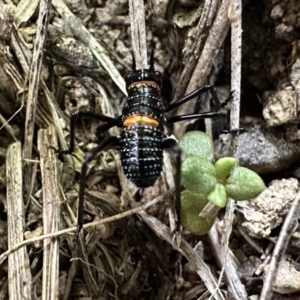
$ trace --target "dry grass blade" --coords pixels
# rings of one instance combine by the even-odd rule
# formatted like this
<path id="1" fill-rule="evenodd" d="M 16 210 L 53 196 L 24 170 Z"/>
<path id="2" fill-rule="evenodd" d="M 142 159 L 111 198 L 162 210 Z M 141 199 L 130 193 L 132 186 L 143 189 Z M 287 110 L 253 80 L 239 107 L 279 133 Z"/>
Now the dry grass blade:
<path id="1" fill-rule="evenodd" d="M 21 146 L 21 142 L 17 142 L 10 145 L 7 152 L 6 170 L 7 182 L 7 204 L 8 226 L 8 244 L 9 248 L 13 247 L 17 244 L 23 242 L 24 231 L 24 212 L 22 183 L 22 169 Z M 31 299 L 31 276 L 28 253 L 27 253 L 26 248 L 22 248 L 9 256 L 8 263 L 8 280 L 10 295 L 10 299 Z"/>
<path id="2" fill-rule="evenodd" d="M 30 68 L 30 64 L 32 60 L 32 52 L 27 48 L 22 36 L 16 27 L 17 26 L 13 26 L 11 41 L 12 47 L 15 52 L 19 62 L 25 74 L 28 76 Z"/>
<path id="3" fill-rule="evenodd" d="M 34 48 L 31 64 L 28 76 L 29 84 L 28 91 L 28 95 L 26 109 L 25 132 L 25 136 L 23 150 L 23 157 L 26 159 L 31 159 L 32 151 L 33 137 L 36 114 L 37 101 L 40 82 L 41 75 L 41 71 L 44 45 L 47 31 L 48 19 L 48 14 L 51 2 L 46 0 L 41 0 L 40 4 L 36 38 Z M 31 169 L 30 165 L 24 164 L 25 181 L 24 185 L 26 189 L 30 187 Z M 25 194 L 28 199 L 31 191 L 25 189 Z"/>
<path id="4" fill-rule="evenodd" d="M 136 64 L 137 69 L 143 69 L 147 68 L 147 51 L 146 36 L 145 13 L 144 1 L 139 1 L 129 0 L 129 9 L 131 34 L 131 38 L 134 58 L 135 58 Z"/>
<path id="5" fill-rule="evenodd" d="M 60 121 L 58 112 L 60 112 L 60 110 L 58 106 L 56 101 L 53 99 L 53 95 L 50 92 L 47 86 L 43 80 L 41 85 L 45 94 L 45 98 L 46 98 L 49 109 L 53 122 L 54 122 L 57 133 L 58 134 L 59 142 L 62 146 L 63 149 L 66 149 L 67 147 L 66 141 L 63 135 L 63 130 L 62 125 Z M 67 157 L 67 159 L 71 159 L 69 158 Z"/>
<path id="6" fill-rule="evenodd" d="M 220 238 L 215 226 L 213 226 L 208 234 L 210 244 L 215 257 L 216 257 L 218 264 L 222 269 L 221 274 L 219 278 L 219 284 L 220 284 L 222 277 L 223 272 L 225 272 L 227 282 L 228 282 L 230 294 L 234 295 L 235 299 L 247 299 L 247 295 L 245 290 L 244 285 L 242 285 L 239 277 L 236 270 L 236 267 L 232 258 L 234 255 L 229 248 L 225 252 L 223 249 L 221 241 L 220 243 Z"/>
<path id="7" fill-rule="evenodd" d="M 2 71 L 0 74 L 0 89 L 4 90 L 8 89 L 9 91 L 6 96 L 0 95 L 0 100 L 2 105 L 1 109 L 1 113 L 7 113 L 12 116 L 6 120 L 1 115 L 1 123 L 3 124 L 0 128 L 0 131 L 4 127 L 14 140 L 14 135 L 11 131 L 12 129 L 9 124 L 9 123 L 13 118 L 16 115 L 21 111 L 19 109 L 16 113 L 15 108 L 20 106 L 19 100 L 16 96 L 24 91 L 24 86 L 23 79 L 20 73 L 19 73 L 17 65 L 9 58 L 9 49 L 5 45 L 0 42 L 0 64 L 2 67 Z M 22 103 L 21 109 L 23 105 Z"/>
<path id="8" fill-rule="evenodd" d="M 36 118 L 35 123 L 40 127 L 47 127 L 53 122 L 61 129 L 59 118 L 66 121 L 67 119 L 65 115 L 62 111 L 57 102 L 53 99 L 53 95 L 50 95 L 49 89 L 46 85 L 43 80 L 41 81 L 42 85 L 40 87 L 42 88 L 46 98 L 47 102 L 43 101 L 39 102 L 36 108 Z M 23 38 L 14 26 L 12 33 L 12 47 L 16 54 L 18 61 L 22 67 L 24 74 L 28 74 L 31 67 L 28 62 L 32 62 L 33 58 L 32 54 L 29 50 L 24 42 Z M 13 76 L 13 83 L 15 83 L 16 87 L 21 98 L 22 102 L 21 106 L 17 112 L 15 112 L 13 116 L 17 114 L 22 110 L 24 99 L 24 94 L 26 98 L 26 90 L 24 90 L 24 81 L 26 81 L 15 69 L 16 67 L 12 65 L 9 65 L 9 70 L 6 72 L 11 76 Z M 61 137 L 63 133 L 59 134 L 60 140 L 60 144 L 66 141 Z M 50 110 L 51 114 L 47 111 Z M 17 102 L 16 105 L 20 105 Z M 58 130 L 58 133 L 62 132 Z M 55 114 L 53 111 L 54 108 Z"/>
<path id="9" fill-rule="evenodd" d="M 5 129 L 12 139 L 16 142 L 17 140 L 17 138 L 16 138 L 12 128 L 6 119 L 0 114 L 0 123 L 1 123 L 4 125 L 0 127 L 0 131 L 2 128 L 6 128 Z"/>
<path id="10" fill-rule="evenodd" d="M 10 255 L 23 247 L 31 244 L 45 239 L 57 237 L 66 234 L 74 233 L 77 229 L 77 227 L 69 228 L 57 231 L 53 233 L 44 234 L 24 241 L 17 244 L 12 247 L 0 255 L 0 266 L 6 258 Z M 82 229 L 85 229 L 103 224 L 109 223 L 126 217 L 136 213 L 140 211 L 145 210 L 149 207 L 163 201 L 165 195 L 153 199 L 145 204 L 135 208 L 104 219 L 84 224 Z"/>
<path id="11" fill-rule="evenodd" d="M 43 195 L 43 222 L 44 234 L 46 234 L 58 231 L 60 218 L 59 212 L 60 202 L 60 193 L 57 180 L 57 160 L 56 156 L 50 148 L 50 146 L 57 147 L 57 144 L 55 127 L 53 125 L 46 129 L 41 129 L 38 134 L 38 148 L 40 152 L 40 160 Z M 59 267 L 59 242 L 58 238 L 54 238 L 50 239 L 45 239 L 43 247 L 43 282 L 42 291 L 43 299 L 58 299 L 59 283 L 58 279 Z"/>
<path id="12" fill-rule="evenodd" d="M 181 98 L 186 91 L 188 85 L 190 81 L 198 59 L 205 44 L 208 33 L 206 33 L 206 28 L 211 26 L 219 4 L 219 1 L 204 0 L 201 16 L 196 28 L 195 36 L 199 38 L 195 41 L 194 35 L 188 36 L 185 42 L 183 53 L 184 57 L 183 58 L 186 62 L 183 70 L 180 77 L 174 98 L 174 100 Z M 189 107 L 185 107 L 186 112 Z M 196 79 L 199 80 L 199 78 Z"/>
<path id="13" fill-rule="evenodd" d="M 33 0 L 35 1 L 29 0 L 23 0 L 21 1 L 20 1 L 17 7 L 14 18 L 16 26 L 17 27 L 19 27 L 21 23 L 28 21 L 32 15 L 33 15 L 36 10 L 39 3 L 39 0 Z"/>

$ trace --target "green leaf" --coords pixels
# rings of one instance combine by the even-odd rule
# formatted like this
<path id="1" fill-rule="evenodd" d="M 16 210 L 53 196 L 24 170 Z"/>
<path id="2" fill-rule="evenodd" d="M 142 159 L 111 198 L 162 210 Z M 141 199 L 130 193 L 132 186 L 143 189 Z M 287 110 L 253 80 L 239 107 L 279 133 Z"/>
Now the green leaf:
<path id="1" fill-rule="evenodd" d="M 223 184 L 217 183 L 215 187 L 211 193 L 207 196 L 207 198 L 209 201 L 211 203 L 221 208 L 225 207 L 225 206 L 227 202 L 227 196 L 225 188 Z"/>
<path id="2" fill-rule="evenodd" d="M 211 139 L 206 133 L 199 131 L 191 131 L 184 134 L 179 141 L 179 147 L 181 148 L 182 152 L 182 160 L 184 160 L 189 156 L 196 156 L 207 159 L 207 160 L 212 161 L 214 157 L 214 151 L 213 144 Z"/>
<path id="3" fill-rule="evenodd" d="M 210 191 L 211 192 L 217 183 L 216 174 L 215 169 L 213 164 L 206 159 L 201 158 L 193 156 L 189 156 L 182 162 L 181 169 L 181 181 L 184 186 L 189 190 L 194 193 L 207 195 Z"/>
<path id="4" fill-rule="evenodd" d="M 186 190 L 181 193 L 181 223 L 183 226 L 185 228 L 196 234 L 200 235 L 204 234 L 208 232 L 212 225 L 214 220 L 208 222 L 206 219 L 199 217 L 201 210 L 205 207 L 208 202 L 205 196 L 201 194 L 194 194 L 187 190 Z"/>
<path id="5" fill-rule="evenodd" d="M 265 189 L 265 185 L 261 177 L 254 172 L 246 168 L 242 167 L 236 167 L 232 172 L 227 180 L 225 187 L 228 196 L 229 196 L 235 200 L 249 200 L 255 198 Z"/>
<path id="6" fill-rule="evenodd" d="M 216 177 L 220 180 L 224 180 L 228 177 L 230 173 L 237 163 L 237 159 L 233 157 L 225 157 L 218 159 L 215 164 L 216 173 Z"/>

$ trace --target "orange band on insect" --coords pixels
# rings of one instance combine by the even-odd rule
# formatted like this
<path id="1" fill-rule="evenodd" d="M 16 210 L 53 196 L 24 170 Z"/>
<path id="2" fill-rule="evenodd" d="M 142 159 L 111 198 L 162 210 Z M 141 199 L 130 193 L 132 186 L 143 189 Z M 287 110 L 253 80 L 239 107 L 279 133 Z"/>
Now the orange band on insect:
<path id="1" fill-rule="evenodd" d="M 124 126 L 141 125 L 146 125 L 154 127 L 156 127 L 160 124 L 159 123 L 157 120 L 150 116 L 142 114 L 133 114 L 135 115 L 131 115 L 126 118 L 123 123 Z"/>
<path id="2" fill-rule="evenodd" d="M 154 87 L 159 90 L 160 90 L 160 88 L 156 82 L 152 81 L 136 81 L 138 82 L 134 82 L 129 85 L 128 89 L 130 89 L 136 86 L 144 86 L 142 85 L 146 86 L 149 85 Z"/>

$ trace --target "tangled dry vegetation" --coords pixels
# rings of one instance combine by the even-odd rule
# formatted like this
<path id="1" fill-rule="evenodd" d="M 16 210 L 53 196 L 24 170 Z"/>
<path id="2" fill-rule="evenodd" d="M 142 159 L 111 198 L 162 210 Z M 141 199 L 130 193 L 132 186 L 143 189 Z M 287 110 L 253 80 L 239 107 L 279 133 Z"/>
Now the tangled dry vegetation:
<path id="1" fill-rule="evenodd" d="M 67 149 L 69 140 L 69 117 L 73 110 L 81 108 L 114 117 L 120 114 L 126 98 L 123 77 L 132 65 L 132 45 L 130 31 L 137 24 L 129 16 L 128 2 L 124 0 L 112 1 L 71 1 L 53 0 L 50 6 L 46 1 L 0 1 L 0 162 L 1 228 L 0 261 L 1 265 L 0 299 L 173 299 L 210 299 L 211 295 L 216 299 L 258 299 L 262 289 L 269 292 L 259 299 L 271 299 L 272 292 L 266 288 L 265 282 L 272 282 L 273 299 L 300 299 L 300 274 L 297 270 L 299 247 L 298 215 L 293 215 L 289 223 L 282 226 L 288 212 L 300 210 L 297 201 L 299 170 L 297 163 L 299 159 L 298 101 L 299 97 L 299 46 L 300 8 L 298 0 L 284 1 L 279 0 L 245 1 L 243 9 L 243 39 L 241 125 L 247 131 L 240 136 L 239 158 L 240 163 L 262 174 L 267 184 L 272 181 L 271 187 L 253 203 L 238 202 L 225 265 L 224 260 L 226 249 L 221 246 L 222 222 L 218 222 L 207 236 L 199 237 L 184 231 L 180 246 L 169 230 L 168 204 L 173 198 L 174 187 L 172 158 L 166 155 L 164 159 L 164 170 L 154 187 L 139 191 L 124 178 L 118 152 L 114 150 L 103 151 L 89 166 L 85 199 L 84 222 L 89 224 L 80 236 L 77 244 L 72 243 L 75 230 L 80 171 L 85 152 L 94 147 L 94 129 L 99 123 L 87 120 L 76 127 L 76 149 L 72 155 L 57 156 L 51 147 Z M 146 34 L 149 53 L 154 46 L 155 67 L 164 74 L 163 98 L 167 103 L 204 84 L 223 85 L 226 98 L 230 90 L 230 43 L 228 35 L 230 24 L 228 17 L 229 1 L 208 0 L 200 4 L 195 0 L 167 1 L 148 0 L 145 4 Z M 272 252 L 282 233 L 287 233 L 285 247 L 275 257 L 280 263 L 277 278 L 270 262 Z M 230 150 L 229 135 L 221 135 L 216 141 L 216 156 L 226 156 Z M 197 122 L 192 124 L 182 123 L 167 130 L 179 137 L 187 130 L 203 128 L 203 123 Z M 174 113 L 183 114 L 200 110 L 195 101 Z M 222 124 L 213 122 L 213 136 L 219 136 Z M 117 129 L 113 128 L 106 135 L 118 135 Z M 225 276 L 220 275 L 221 268 L 225 266 Z M 49 25 L 45 26 L 48 13 Z M 273 275 L 270 281 L 267 274 Z"/>

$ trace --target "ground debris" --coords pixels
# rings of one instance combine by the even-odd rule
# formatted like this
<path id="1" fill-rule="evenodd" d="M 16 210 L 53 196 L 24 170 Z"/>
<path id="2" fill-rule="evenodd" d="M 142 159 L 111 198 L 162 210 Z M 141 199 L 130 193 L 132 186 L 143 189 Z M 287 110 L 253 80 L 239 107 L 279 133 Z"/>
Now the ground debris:
<path id="1" fill-rule="evenodd" d="M 290 207 L 291 202 L 295 199 L 299 186 L 298 180 L 291 177 L 290 179 L 274 180 L 267 189 L 262 192 L 257 198 L 251 201 L 243 202 L 238 202 L 238 211 L 243 215 L 244 219 L 242 226 L 247 232 L 251 236 L 258 238 L 268 237 L 273 229 L 281 225 Z"/>

